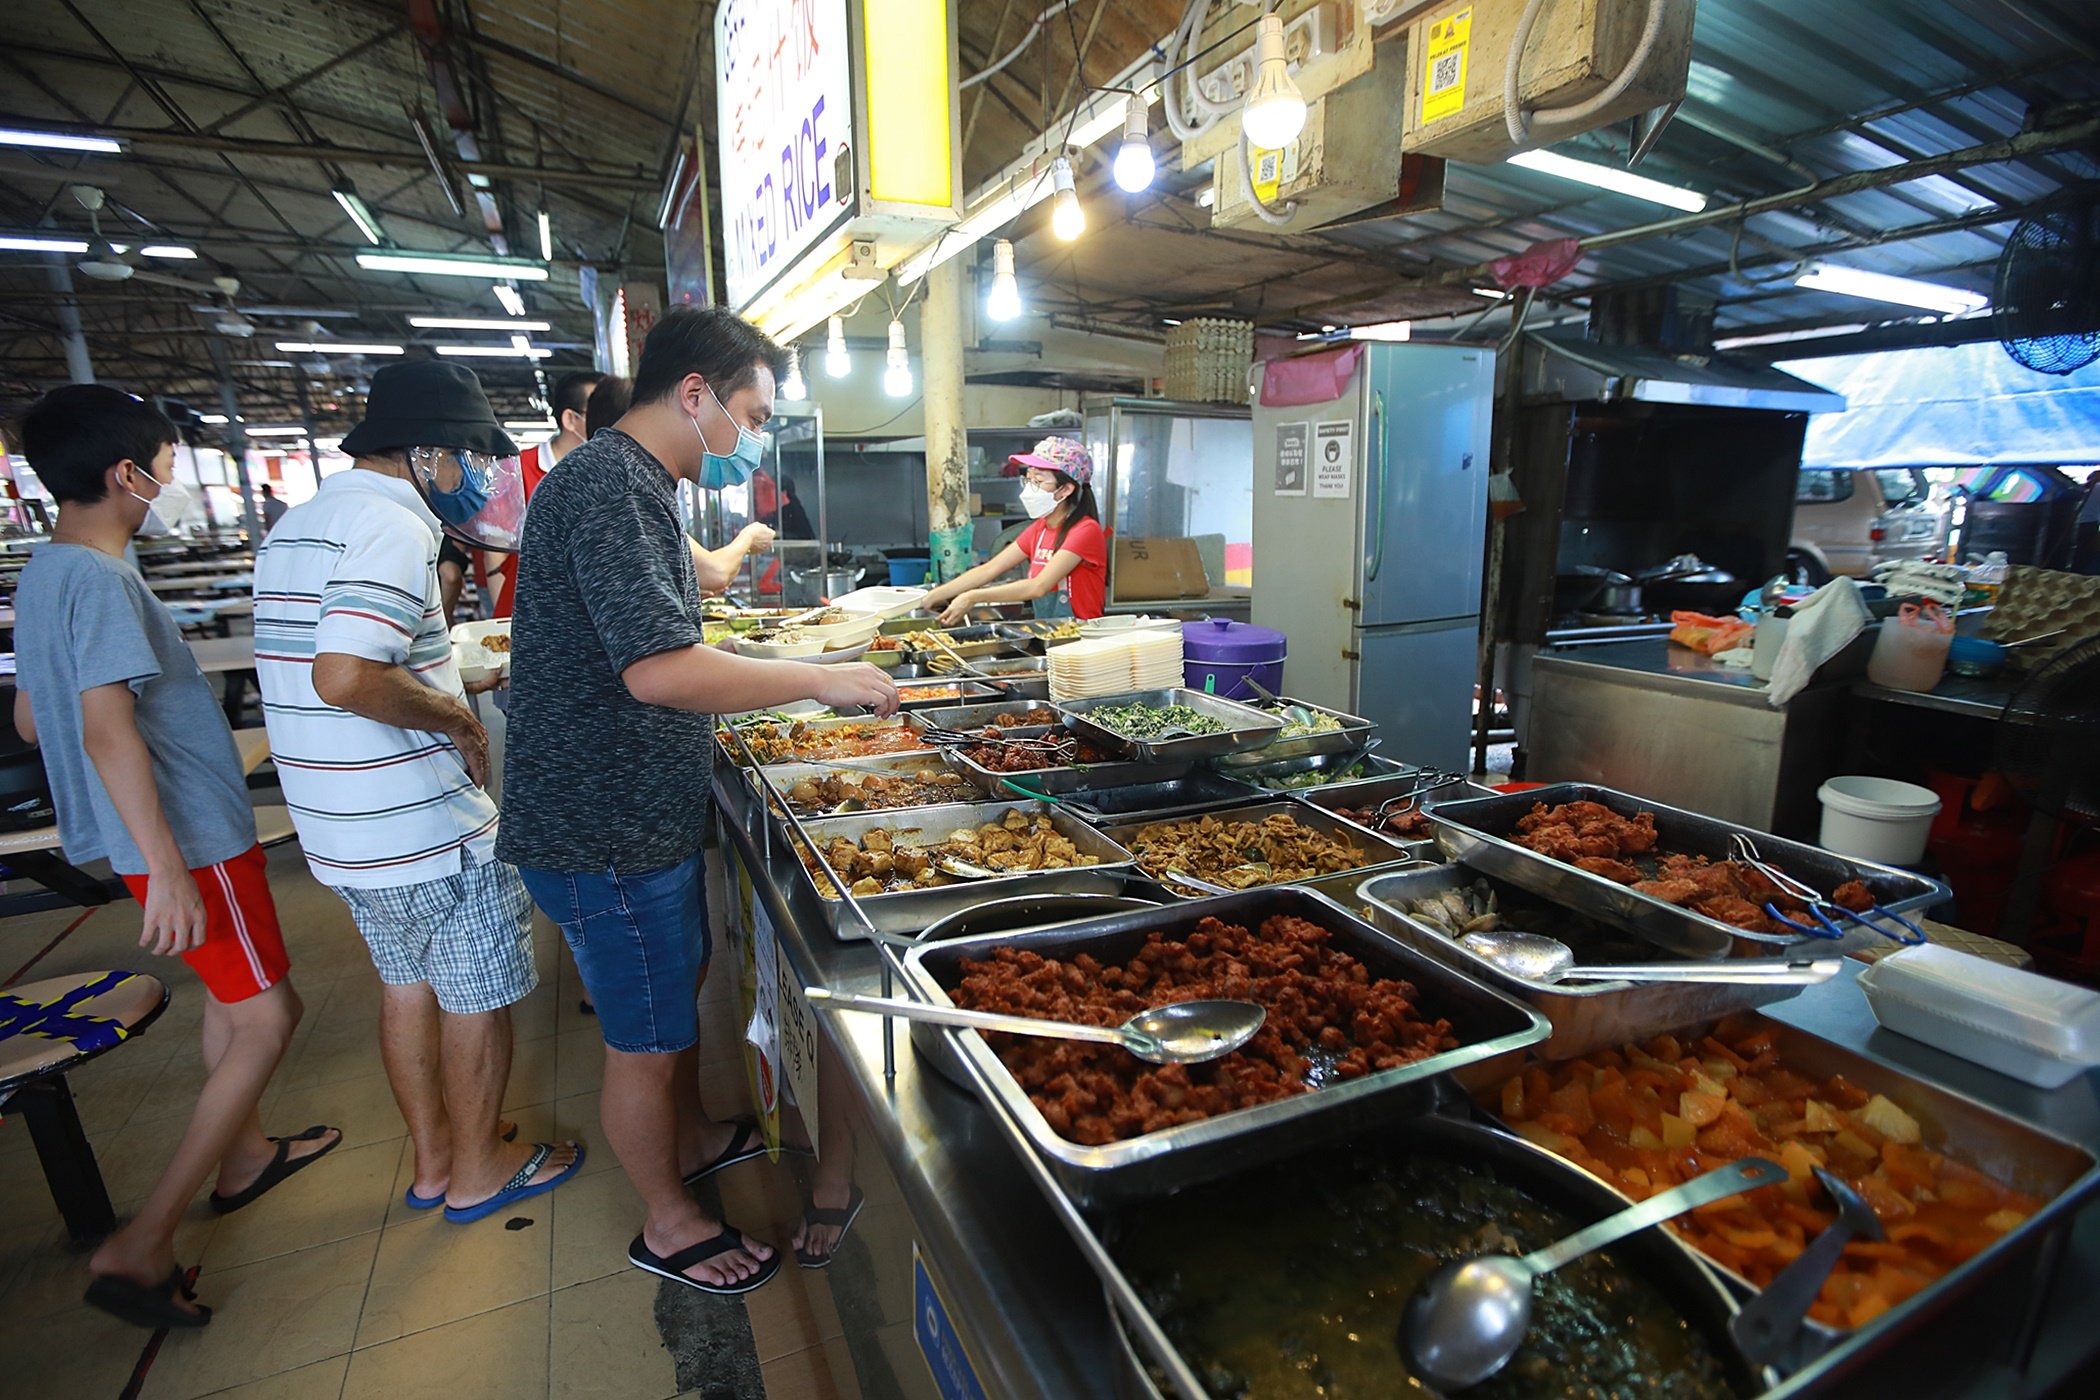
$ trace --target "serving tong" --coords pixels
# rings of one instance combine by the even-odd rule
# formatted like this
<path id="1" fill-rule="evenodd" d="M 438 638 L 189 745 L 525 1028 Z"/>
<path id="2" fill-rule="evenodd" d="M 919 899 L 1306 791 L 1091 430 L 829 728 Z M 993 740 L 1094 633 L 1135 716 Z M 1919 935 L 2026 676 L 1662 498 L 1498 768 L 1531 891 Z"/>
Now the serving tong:
<path id="1" fill-rule="evenodd" d="M 921 732 L 921 738 L 927 744 L 942 748 L 992 746 L 1050 760 L 1045 766 L 1063 765 L 1074 761 L 1077 751 L 1076 742 L 1067 735 L 1057 737 L 1043 736 L 990 737 L 983 734 L 938 727 L 929 727 Z"/>
<path id="2" fill-rule="evenodd" d="M 1416 775 L 1413 786 L 1382 801 L 1373 812 L 1373 820 L 1370 824 L 1374 829 L 1380 827 L 1394 817 L 1412 814 L 1429 793 L 1443 787 L 1466 782 L 1466 776 L 1449 770 L 1423 771 Z"/>
<path id="3" fill-rule="evenodd" d="M 1831 917 L 1849 921 L 1901 944 L 1914 946 L 1928 941 L 1924 930 L 1902 915 L 1877 903 L 1862 911 L 1854 911 L 1833 901 L 1818 890 L 1762 859 L 1751 837 L 1738 832 L 1730 838 L 1733 857 L 1759 872 L 1789 895 L 1803 902 L 1815 922 L 1811 924 L 1797 921 L 1778 909 L 1774 902 L 1766 902 L 1765 911 L 1772 919 L 1806 936 L 1839 940 L 1849 933 Z M 1888 927 L 1876 920 L 1893 920 L 1903 931 Z"/>

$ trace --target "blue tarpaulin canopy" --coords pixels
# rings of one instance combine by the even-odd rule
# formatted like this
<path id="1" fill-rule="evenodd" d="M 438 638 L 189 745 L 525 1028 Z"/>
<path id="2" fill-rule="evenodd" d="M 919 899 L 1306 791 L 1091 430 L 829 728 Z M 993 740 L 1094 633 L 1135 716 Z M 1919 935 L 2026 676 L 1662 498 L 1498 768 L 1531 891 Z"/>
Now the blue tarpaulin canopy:
<path id="1" fill-rule="evenodd" d="M 1778 367 L 1845 396 L 1847 410 L 1812 416 L 1804 446 L 1803 465 L 1847 468 L 1965 466 L 2028 463 L 2055 464 L 2100 462 L 2100 362 L 2067 376 L 2043 375 L 2020 366 L 1994 341 L 1956 346 L 1914 349 L 1789 362 Z"/>

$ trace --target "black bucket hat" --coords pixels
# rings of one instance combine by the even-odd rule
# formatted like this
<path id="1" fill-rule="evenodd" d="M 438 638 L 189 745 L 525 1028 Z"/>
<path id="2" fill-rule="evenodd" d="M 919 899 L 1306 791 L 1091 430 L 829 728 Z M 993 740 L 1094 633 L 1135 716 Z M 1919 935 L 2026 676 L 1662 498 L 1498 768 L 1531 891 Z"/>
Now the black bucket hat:
<path id="1" fill-rule="evenodd" d="M 466 366 L 436 360 L 388 365 L 373 374 L 364 419 L 341 441 L 340 450 L 353 457 L 408 447 L 438 447 L 462 449 L 504 457 L 518 455 L 519 448 L 497 421 L 478 377 Z"/>

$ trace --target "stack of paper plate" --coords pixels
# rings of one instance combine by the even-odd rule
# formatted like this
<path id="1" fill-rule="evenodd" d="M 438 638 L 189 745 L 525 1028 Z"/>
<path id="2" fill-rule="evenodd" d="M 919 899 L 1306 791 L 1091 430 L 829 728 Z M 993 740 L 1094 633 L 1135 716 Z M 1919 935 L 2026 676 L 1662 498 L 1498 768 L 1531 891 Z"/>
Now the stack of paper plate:
<path id="1" fill-rule="evenodd" d="M 1077 699 L 1131 691 L 1173 688 L 1183 683 L 1182 635 L 1179 630 L 1134 629 L 1113 635 L 1082 639 L 1053 649 L 1047 655 L 1050 695 L 1053 700 Z"/>

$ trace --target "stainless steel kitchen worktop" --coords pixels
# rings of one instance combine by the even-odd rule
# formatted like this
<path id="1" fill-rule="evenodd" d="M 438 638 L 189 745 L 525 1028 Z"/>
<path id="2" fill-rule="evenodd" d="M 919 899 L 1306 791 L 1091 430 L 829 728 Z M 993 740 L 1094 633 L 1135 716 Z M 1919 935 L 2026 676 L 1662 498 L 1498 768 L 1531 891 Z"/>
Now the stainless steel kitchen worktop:
<path id="1" fill-rule="evenodd" d="M 1074 1398 L 1114 1394 L 1118 1352 L 1100 1283 L 983 1106 L 918 1064 L 903 1029 L 871 1016 L 819 1016 L 820 1030 L 840 1052 L 862 1110 L 860 1151 L 879 1153 L 900 1188 L 920 1249 L 988 1396 Z M 2034 1320 L 2031 1335 L 1908 1337 L 1895 1344 L 1907 1354 L 1857 1358 L 1790 1394 L 1869 1395 L 1883 1364 L 1915 1365 L 1915 1348 L 1949 1348 L 1949 1358 L 1989 1360 L 1986 1375 L 1932 1393 L 1966 1400 L 2042 1394 L 2100 1354 L 2092 1300 L 2100 1295 L 2100 1212 L 2087 1202 L 2059 1259 L 2050 1302 Z M 2089 1075 L 2056 1092 L 2033 1089 L 1877 1027 L 1848 965 L 1839 977 L 1765 1013 L 1908 1072 L 1940 1083 L 2100 1152 L 2100 1075 Z M 734 773 L 714 783 L 718 833 L 746 868 L 791 964 L 810 983 L 851 991 L 881 991 L 883 961 L 872 944 L 840 942 L 831 935 L 782 838 L 768 836 L 749 783 Z M 920 1376 L 910 1394 L 935 1394 L 930 1376 Z M 885 1074 L 886 1038 L 894 1055 L 894 1078 Z M 2023 1377 L 2013 1367 L 2032 1345 Z"/>
<path id="2" fill-rule="evenodd" d="M 1664 636 L 1539 651 L 1532 664 L 1541 671 L 1572 667 L 1597 668 L 1635 675 L 1645 687 L 1744 704 L 1767 707 L 1767 684 L 1754 678 L 1748 668 L 1725 667 L 1709 656 L 1670 643 Z"/>

